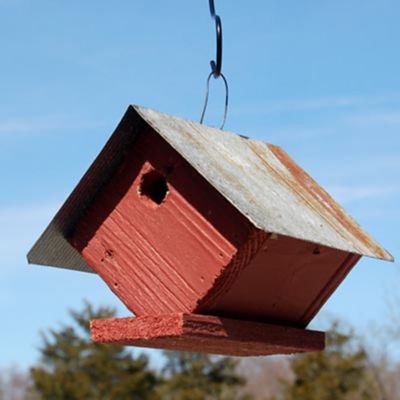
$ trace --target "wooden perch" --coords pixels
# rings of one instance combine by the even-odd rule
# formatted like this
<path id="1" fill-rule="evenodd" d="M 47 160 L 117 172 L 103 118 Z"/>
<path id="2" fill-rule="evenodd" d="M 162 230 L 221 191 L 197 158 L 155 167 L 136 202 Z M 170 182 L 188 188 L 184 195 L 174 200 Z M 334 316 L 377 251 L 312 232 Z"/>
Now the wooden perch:
<path id="1" fill-rule="evenodd" d="M 159 316 L 146 316 L 96 320 L 91 321 L 92 338 L 95 342 L 104 343 L 115 343 L 134 346 L 198 352 L 235 356 L 249 356 L 279 354 L 288 354 L 302 352 L 320 351 L 324 349 L 325 341 L 325 334 L 321 332 L 255 322 L 237 320 L 205 315 L 178 313 Z"/>

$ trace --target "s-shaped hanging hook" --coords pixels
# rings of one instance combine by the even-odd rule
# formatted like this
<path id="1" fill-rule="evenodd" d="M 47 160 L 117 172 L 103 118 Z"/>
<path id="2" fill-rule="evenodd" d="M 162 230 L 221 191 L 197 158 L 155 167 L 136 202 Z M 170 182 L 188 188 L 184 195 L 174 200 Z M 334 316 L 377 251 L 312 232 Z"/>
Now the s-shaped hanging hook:
<path id="1" fill-rule="evenodd" d="M 223 43 L 222 38 L 222 25 L 221 18 L 216 14 L 214 0 L 209 0 L 209 6 L 211 17 L 215 19 L 216 31 L 216 61 L 212 60 L 210 63 L 211 67 L 211 72 L 207 78 L 206 91 L 205 101 L 200 121 L 201 125 L 203 122 L 208 103 L 209 91 L 209 84 L 212 75 L 216 80 L 221 76 L 224 82 L 226 94 L 225 99 L 225 109 L 222 123 L 220 129 L 222 130 L 225 124 L 227 115 L 228 108 L 229 94 L 229 90 L 227 81 L 225 77 L 221 72 L 222 68 L 222 47 Z"/>
<path id="2" fill-rule="evenodd" d="M 216 29 L 216 41 L 217 45 L 216 52 L 216 61 L 213 60 L 210 62 L 211 68 L 214 78 L 218 78 L 221 74 L 222 64 L 222 25 L 221 18 L 216 14 L 215 9 L 214 0 L 209 0 L 209 5 L 211 17 L 215 19 Z"/>

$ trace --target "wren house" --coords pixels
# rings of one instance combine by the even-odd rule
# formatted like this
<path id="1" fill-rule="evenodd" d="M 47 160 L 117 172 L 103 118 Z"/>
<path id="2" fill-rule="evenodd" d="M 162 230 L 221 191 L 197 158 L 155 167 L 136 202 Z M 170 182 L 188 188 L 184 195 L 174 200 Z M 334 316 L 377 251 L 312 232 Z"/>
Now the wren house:
<path id="1" fill-rule="evenodd" d="M 324 333 L 304 329 L 362 255 L 392 261 L 391 256 L 355 223 L 335 201 L 279 147 L 136 106 L 129 108 L 109 141 L 28 255 L 28 262 L 97 273 L 136 317 L 92 321 L 92 339 L 101 342 L 115 342 L 132 345 L 236 355 L 254 355 L 322 350 L 324 346 Z"/>

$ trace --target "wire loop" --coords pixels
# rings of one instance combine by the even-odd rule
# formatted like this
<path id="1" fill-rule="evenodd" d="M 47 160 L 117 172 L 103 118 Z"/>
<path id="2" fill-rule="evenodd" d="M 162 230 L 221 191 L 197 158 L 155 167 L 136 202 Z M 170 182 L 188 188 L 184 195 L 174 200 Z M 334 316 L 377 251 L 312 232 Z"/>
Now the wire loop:
<path id="1" fill-rule="evenodd" d="M 229 89 L 227 81 L 224 75 L 221 73 L 219 76 L 223 79 L 225 87 L 225 106 L 223 118 L 222 122 L 219 129 L 223 130 L 226 121 L 228 109 L 229 97 Z M 210 79 L 214 74 L 212 71 L 207 78 L 206 86 L 206 90 L 204 106 L 200 120 L 200 124 L 203 124 L 204 119 L 208 104 L 209 94 Z"/>

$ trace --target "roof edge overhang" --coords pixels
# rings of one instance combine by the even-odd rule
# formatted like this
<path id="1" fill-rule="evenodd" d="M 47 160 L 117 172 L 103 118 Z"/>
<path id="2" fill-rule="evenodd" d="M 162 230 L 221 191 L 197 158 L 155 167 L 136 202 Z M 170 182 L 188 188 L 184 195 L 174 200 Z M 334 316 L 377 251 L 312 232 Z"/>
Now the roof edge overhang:
<path id="1" fill-rule="evenodd" d="M 133 106 L 136 111 L 146 122 L 150 126 L 165 140 L 222 195 L 257 228 L 268 233 L 273 233 L 344 251 L 362 256 L 393 262 L 395 258 L 375 240 L 361 228 L 359 224 L 345 212 L 341 206 L 314 181 L 314 184 L 319 187 L 326 197 L 330 207 L 334 208 L 347 218 L 346 222 L 351 224 L 352 231 L 351 235 L 359 242 L 359 246 L 350 245 L 346 246 L 338 243 L 333 244 L 326 241 L 316 240 L 309 236 L 298 233 L 294 234 L 283 227 L 272 229 L 247 207 L 248 202 L 244 201 L 231 190 L 230 184 L 221 179 L 218 173 L 210 174 L 205 166 L 207 165 L 207 160 L 201 160 L 201 157 L 196 158 L 198 150 L 192 151 L 194 146 L 190 140 L 190 146 L 184 146 L 178 135 L 173 134 L 177 129 L 177 124 L 181 124 L 187 130 L 192 129 L 199 137 L 203 132 L 210 137 L 219 137 L 224 136 L 250 145 L 249 147 L 267 147 L 275 149 L 289 157 L 279 146 L 270 145 L 258 140 L 249 139 L 249 137 L 203 125 L 197 122 L 176 117 L 147 108 L 139 106 Z M 170 135 L 166 135 L 166 131 L 171 131 Z"/>
<path id="2" fill-rule="evenodd" d="M 105 145 L 49 224 L 27 255 L 28 264 L 58 267 L 87 272 L 94 272 L 86 263 L 77 250 L 72 247 L 67 239 L 72 233 L 77 223 L 103 186 L 108 182 L 124 159 L 126 151 L 135 139 L 136 135 L 147 123 L 136 110 L 134 106 L 129 106 L 122 119 Z"/>
<path id="3" fill-rule="evenodd" d="M 30 264 L 44 265 L 89 272 L 93 272 L 77 251 L 71 246 L 66 238 L 71 235 L 77 223 L 103 186 L 108 182 L 124 159 L 127 150 L 134 141 L 137 135 L 145 126 L 149 126 L 154 130 L 176 150 L 184 158 L 219 192 L 236 208 L 258 228 L 267 232 L 290 236 L 303 241 L 314 242 L 309 238 L 291 235 L 283 230 L 272 230 L 268 229 L 249 213 L 217 180 L 210 179 L 198 163 L 194 162 L 182 148 L 167 135 L 154 120 L 152 116 L 156 115 L 160 118 L 165 118 L 166 127 L 171 121 L 189 124 L 196 129 L 206 129 L 210 132 L 226 135 L 233 135 L 239 137 L 243 140 L 248 140 L 238 135 L 205 126 L 194 122 L 181 119 L 138 106 L 129 106 L 121 121 L 101 151 L 45 230 L 28 253 L 27 258 Z M 314 243 L 336 248 L 356 254 L 390 261 L 394 260 L 392 256 L 376 242 L 371 239 L 374 249 L 367 249 L 363 251 L 353 248 L 342 248 L 315 241 Z M 256 141 L 250 141 L 254 143 L 264 143 Z M 358 229 L 365 234 L 357 224 Z"/>

